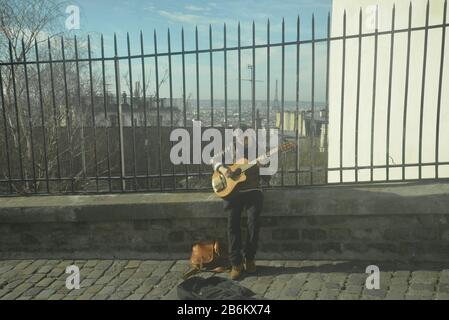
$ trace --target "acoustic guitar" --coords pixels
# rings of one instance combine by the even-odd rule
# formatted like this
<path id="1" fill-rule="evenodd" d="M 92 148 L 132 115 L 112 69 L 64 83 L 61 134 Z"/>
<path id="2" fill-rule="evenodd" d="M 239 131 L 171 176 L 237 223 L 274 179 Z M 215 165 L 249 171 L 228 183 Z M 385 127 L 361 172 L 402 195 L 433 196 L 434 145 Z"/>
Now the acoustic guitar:
<path id="1" fill-rule="evenodd" d="M 224 199 L 232 195 L 236 190 L 238 185 L 244 184 L 247 179 L 245 172 L 249 169 L 255 166 L 266 158 L 271 156 L 278 152 L 287 152 L 295 148 L 296 144 L 293 142 L 286 142 L 280 146 L 272 149 L 269 153 L 258 158 L 254 162 L 250 163 L 245 159 L 228 167 L 233 173 L 228 177 L 219 172 L 214 172 L 212 179 L 212 187 L 215 194 L 219 197 Z"/>

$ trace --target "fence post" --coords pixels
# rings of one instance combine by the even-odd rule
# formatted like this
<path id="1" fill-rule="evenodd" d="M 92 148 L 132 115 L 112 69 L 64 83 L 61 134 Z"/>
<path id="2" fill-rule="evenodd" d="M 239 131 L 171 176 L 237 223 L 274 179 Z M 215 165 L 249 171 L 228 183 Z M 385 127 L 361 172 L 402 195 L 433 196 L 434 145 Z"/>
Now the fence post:
<path id="1" fill-rule="evenodd" d="M 123 150 L 124 144 L 123 136 L 122 105 L 122 101 L 120 93 L 121 92 L 120 73 L 120 66 L 118 57 L 116 55 L 115 60 L 115 64 L 116 86 L 117 95 L 118 109 L 118 115 L 119 137 L 120 150 L 121 168 L 121 175 L 122 179 L 121 180 L 122 190 L 126 190 L 126 183 L 124 178 L 125 176 L 125 167 L 124 148 Z"/>
<path id="2" fill-rule="evenodd" d="M 79 62 L 78 45 L 77 38 L 75 35 L 74 39 L 75 49 L 75 63 L 77 79 L 77 96 L 78 110 L 79 114 L 78 119 L 80 127 L 81 143 L 80 148 L 81 146 L 82 169 L 83 179 L 87 177 L 86 153 L 85 144 L 85 106 L 81 100 L 81 90 L 80 73 Z"/>

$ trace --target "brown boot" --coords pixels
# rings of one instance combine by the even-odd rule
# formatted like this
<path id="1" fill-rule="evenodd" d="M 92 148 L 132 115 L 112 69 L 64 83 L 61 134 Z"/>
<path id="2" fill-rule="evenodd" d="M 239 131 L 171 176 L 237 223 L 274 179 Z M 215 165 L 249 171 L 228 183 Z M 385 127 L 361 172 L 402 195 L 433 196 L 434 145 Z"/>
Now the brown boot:
<path id="1" fill-rule="evenodd" d="M 256 273 L 257 270 L 256 265 L 254 260 L 246 260 L 245 265 L 245 271 L 248 273 L 252 274 Z"/>
<path id="2" fill-rule="evenodd" d="M 236 280 L 241 277 L 242 273 L 244 268 L 242 264 L 237 266 L 232 266 L 231 273 L 230 272 L 230 277 L 232 280 Z"/>

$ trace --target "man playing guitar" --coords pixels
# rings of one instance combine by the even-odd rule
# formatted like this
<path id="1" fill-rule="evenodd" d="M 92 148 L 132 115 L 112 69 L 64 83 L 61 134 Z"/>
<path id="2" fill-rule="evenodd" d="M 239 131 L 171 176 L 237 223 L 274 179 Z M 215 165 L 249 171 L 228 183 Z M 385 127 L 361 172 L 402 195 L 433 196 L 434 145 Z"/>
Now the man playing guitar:
<path id="1" fill-rule="evenodd" d="M 258 246 L 260 223 L 260 217 L 262 210 L 264 197 L 260 183 L 260 164 L 258 163 L 245 171 L 246 178 L 245 182 L 238 185 L 237 190 L 224 199 L 224 210 L 228 219 L 227 233 L 228 239 L 229 256 L 232 267 L 230 277 L 235 280 L 241 277 L 243 271 L 250 273 L 256 273 L 255 257 Z M 247 211 L 247 234 L 245 246 L 242 255 L 242 244 L 240 224 L 243 210 Z M 224 177 L 228 178 L 240 173 L 231 171 L 231 168 L 221 163 L 214 163 L 214 171 L 222 174 Z M 248 147 L 256 142 L 248 138 L 243 140 L 243 146 L 245 159 L 248 159 Z M 237 144 L 242 142 L 237 139 Z M 233 149 L 236 150 L 236 144 Z M 240 128 L 244 131 L 246 129 Z"/>

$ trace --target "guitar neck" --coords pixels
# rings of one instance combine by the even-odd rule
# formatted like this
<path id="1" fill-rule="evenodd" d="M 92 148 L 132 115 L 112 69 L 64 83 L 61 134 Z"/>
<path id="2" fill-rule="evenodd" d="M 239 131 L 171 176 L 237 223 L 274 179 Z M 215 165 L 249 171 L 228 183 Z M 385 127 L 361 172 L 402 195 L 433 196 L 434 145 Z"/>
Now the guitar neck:
<path id="1" fill-rule="evenodd" d="M 279 147 L 275 147 L 277 148 L 274 148 L 267 154 L 261 156 L 256 159 L 254 163 L 242 164 L 240 167 L 240 169 L 244 172 L 249 169 L 253 167 L 263 160 L 270 157 L 279 151 Z"/>

